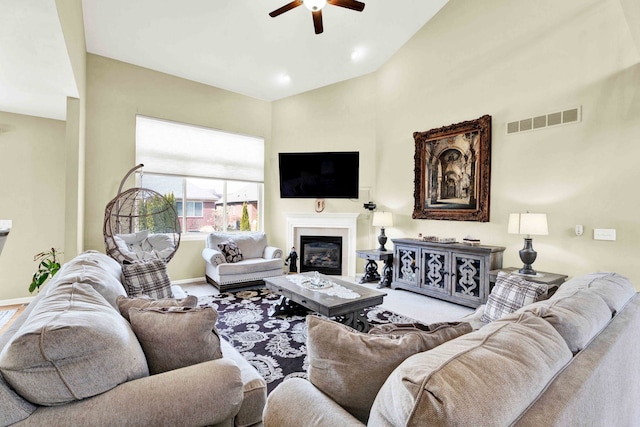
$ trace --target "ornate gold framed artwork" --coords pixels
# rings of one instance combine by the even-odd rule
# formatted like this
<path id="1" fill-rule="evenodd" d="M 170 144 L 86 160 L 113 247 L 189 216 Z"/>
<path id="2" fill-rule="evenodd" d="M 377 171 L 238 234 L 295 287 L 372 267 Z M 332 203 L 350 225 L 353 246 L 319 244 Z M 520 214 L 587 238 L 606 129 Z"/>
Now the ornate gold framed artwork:
<path id="1" fill-rule="evenodd" d="M 412 217 L 418 219 L 454 220 L 489 222 L 490 188 L 491 116 L 485 115 L 480 118 L 422 132 L 414 132 L 415 150 L 414 211 Z"/>

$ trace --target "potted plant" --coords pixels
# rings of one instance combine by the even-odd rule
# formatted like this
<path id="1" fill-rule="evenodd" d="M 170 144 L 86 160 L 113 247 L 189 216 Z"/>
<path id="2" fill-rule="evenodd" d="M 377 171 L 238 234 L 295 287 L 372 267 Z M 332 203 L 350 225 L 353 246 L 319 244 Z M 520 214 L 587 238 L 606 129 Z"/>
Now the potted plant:
<path id="1" fill-rule="evenodd" d="M 29 292 L 33 293 L 35 290 L 40 288 L 47 280 L 55 275 L 60 269 L 61 265 L 57 256 L 63 253 L 53 247 L 49 251 L 39 253 L 34 256 L 34 261 L 39 262 L 37 271 L 33 274 L 32 281 L 29 287 Z"/>

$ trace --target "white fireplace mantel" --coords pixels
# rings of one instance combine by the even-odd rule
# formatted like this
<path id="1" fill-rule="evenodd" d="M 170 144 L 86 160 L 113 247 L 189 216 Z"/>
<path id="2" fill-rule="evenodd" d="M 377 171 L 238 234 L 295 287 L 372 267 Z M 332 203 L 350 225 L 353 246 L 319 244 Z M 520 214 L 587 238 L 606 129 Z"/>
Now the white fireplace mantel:
<path id="1" fill-rule="evenodd" d="M 346 251 L 347 257 L 347 274 L 351 277 L 355 277 L 356 271 L 356 248 L 357 226 L 357 219 L 360 213 L 285 213 L 287 234 L 287 249 L 300 245 L 296 240 L 296 229 L 307 229 L 311 228 L 324 229 L 344 229 L 347 235 L 346 242 L 343 242 L 343 251 Z"/>

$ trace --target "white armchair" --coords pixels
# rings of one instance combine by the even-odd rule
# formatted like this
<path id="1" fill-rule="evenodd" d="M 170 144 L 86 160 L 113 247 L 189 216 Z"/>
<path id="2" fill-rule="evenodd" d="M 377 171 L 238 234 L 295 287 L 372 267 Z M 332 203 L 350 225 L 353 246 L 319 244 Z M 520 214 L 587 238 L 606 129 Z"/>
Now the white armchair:
<path id="1" fill-rule="evenodd" d="M 282 275 L 283 271 L 282 249 L 267 244 L 266 234 L 261 232 L 241 233 L 221 233 L 215 232 L 208 235 L 206 242 L 206 247 L 202 250 L 202 255 L 205 261 L 205 272 L 207 281 L 223 291 L 262 282 L 264 278 Z M 242 256 L 241 260 L 230 262 L 219 245 L 230 240 L 237 245 L 238 250 Z"/>

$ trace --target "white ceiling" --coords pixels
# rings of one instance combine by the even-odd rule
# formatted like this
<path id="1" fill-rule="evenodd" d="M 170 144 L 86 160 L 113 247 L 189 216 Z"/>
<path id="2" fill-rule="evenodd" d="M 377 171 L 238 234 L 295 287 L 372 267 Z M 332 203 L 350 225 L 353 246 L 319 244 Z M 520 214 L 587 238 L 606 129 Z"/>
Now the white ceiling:
<path id="1" fill-rule="evenodd" d="M 311 12 L 302 5 L 275 18 L 267 14 L 289 2 L 282 0 L 82 0 L 87 51 L 96 54 L 265 100 L 275 100 L 369 73 L 379 68 L 449 0 L 363 0 L 367 7 L 361 13 L 331 5 L 323 8 L 324 34 L 314 34 Z M 60 119 L 66 118 L 66 96 L 78 96 L 53 0 L 0 0 L 0 110 Z"/>
<path id="2" fill-rule="evenodd" d="M 58 119 L 64 119 L 66 115 L 66 96 L 79 97 L 62 32 L 54 0 L 0 0 L 0 111 Z"/>

